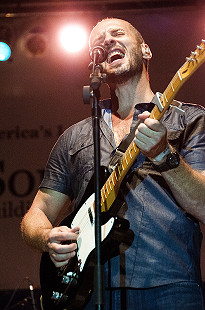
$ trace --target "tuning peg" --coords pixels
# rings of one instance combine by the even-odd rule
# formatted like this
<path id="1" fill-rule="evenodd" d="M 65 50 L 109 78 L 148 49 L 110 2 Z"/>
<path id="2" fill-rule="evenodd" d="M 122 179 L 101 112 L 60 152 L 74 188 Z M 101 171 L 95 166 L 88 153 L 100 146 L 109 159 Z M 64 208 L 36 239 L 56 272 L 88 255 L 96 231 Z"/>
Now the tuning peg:
<path id="1" fill-rule="evenodd" d="M 201 50 L 202 48 L 202 46 L 197 45 L 197 49 Z"/>
<path id="2" fill-rule="evenodd" d="M 189 62 L 195 62 L 195 59 L 191 57 L 186 57 L 186 60 Z"/>

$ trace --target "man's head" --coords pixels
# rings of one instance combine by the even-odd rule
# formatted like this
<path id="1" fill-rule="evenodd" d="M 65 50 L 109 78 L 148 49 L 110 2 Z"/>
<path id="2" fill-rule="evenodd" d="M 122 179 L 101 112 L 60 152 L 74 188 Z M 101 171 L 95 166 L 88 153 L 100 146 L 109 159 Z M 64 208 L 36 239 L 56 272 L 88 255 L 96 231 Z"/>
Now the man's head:
<path id="1" fill-rule="evenodd" d="M 141 35 L 131 24 L 126 21 L 119 19 L 113 18 L 109 18 L 101 21 L 94 27 L 91 33 L 90 38 L 90 49 L 97 45 L 101 45 L 105 47 L 108 52 L 108 56 L 106 61 L 102 65 L 104 70 L 107 74 L 108 82 L 113 83 L 123 83 L 136 75 L 141 75 L 143 68 L 143 63 L 151 58 L 151 53 L 148 46 L 145 44 L 143 39 Z"/>

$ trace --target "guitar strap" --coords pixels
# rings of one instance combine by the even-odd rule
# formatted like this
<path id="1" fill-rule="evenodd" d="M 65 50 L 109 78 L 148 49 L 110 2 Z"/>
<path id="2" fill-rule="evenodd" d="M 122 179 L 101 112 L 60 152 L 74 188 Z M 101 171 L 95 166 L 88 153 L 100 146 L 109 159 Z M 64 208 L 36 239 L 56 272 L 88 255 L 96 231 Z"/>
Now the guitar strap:
<path id="1" fill-rule="evenodd" d="M 135 136 L 135 132 L 139 125 L 142 121 L 140 120 L 138 120 L 136 124 L 132 129 L 128 135 L 126 135 L 120 143 L 118 147 L 111 153 L 111 157 L 108 168 L 111 173 L 114 169 L 116 165 L 120 160 L 128 147 L 134 138 Z"/>

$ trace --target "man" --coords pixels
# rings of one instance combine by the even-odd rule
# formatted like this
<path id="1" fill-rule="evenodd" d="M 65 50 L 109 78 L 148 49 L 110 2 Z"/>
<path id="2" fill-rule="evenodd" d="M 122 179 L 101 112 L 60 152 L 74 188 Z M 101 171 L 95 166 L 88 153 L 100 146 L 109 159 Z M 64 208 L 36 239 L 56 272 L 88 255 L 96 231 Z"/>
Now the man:
<path id="1" fill-rule="evenodd" d="M 161 122 L 148 117 L 153 107 L 152 100 L 154 95 L 150 87 L 147 69 L 148 63 L 152 56 L 149 47 L 143 40 L 138 31 L 127 22 L 119 19 L 105 19 L 97 24 L 90 36 L 90 48 L 102 44 L 108 51 L 107 60 L 102 64 L 111 92 L 111 99 L 102 103 L 101 136 L 101 165 L 108 166 L 111 153 L 135 124 L 138 119 L 144 121 L 137 127 L 135 142 L 141 152 L 125 178 L 122 188 L 126 203 L 125 207 L 119 211 L 130 223 L 130 228 L 134 234 L 134 241 L 120 245 L 120 253 L 105 263 L 106 283 L 106 292 L 105 309 L 117 310 L 122 309 L 173 309 L 188 310 L 203 309 L 203 300 L 201 291 L 200 256 L 201 235 L 198 221 L 205 223 L 205 110 L 201 107 L 189 104 L 183 104 L 184 115 L 178 114 L 171 109 L 166 112 Z M 72 229 L 66 226 L 53 227 L 61 210 L 65 207 L 71 209 L 72 202 L 79 204 L 94 170 L 93 158 L 92 119 L 87 119 L 68 129 L 59 139 L 50 156 L 42 183 L 30 209 L 22 221 L 22 234 L 27 243 L 37 249 L 48 252 L 52 261 L 56 267 L 65 266 L 76 254 L 78 233 L 82 228 L 80 224 Z M 91 301 L 85 309 L 95 309 Z M 66 240 L 74 240 L 69 244 L 65 244 Z M 167 162 L 171 158 L 172 164 Z"/>

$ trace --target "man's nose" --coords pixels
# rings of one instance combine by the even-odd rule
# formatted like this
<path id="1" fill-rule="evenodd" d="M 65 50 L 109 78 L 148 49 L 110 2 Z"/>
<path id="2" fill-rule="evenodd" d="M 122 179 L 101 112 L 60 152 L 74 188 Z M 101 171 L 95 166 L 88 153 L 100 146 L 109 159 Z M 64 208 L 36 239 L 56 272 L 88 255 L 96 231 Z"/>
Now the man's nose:
<path id="1" fill-rule="evenodd" d="M 107 48 L 114 46 L 116 42 L 114 38 L 110 35 L 106 35 L 104 40 L 103 45 Z"/>

